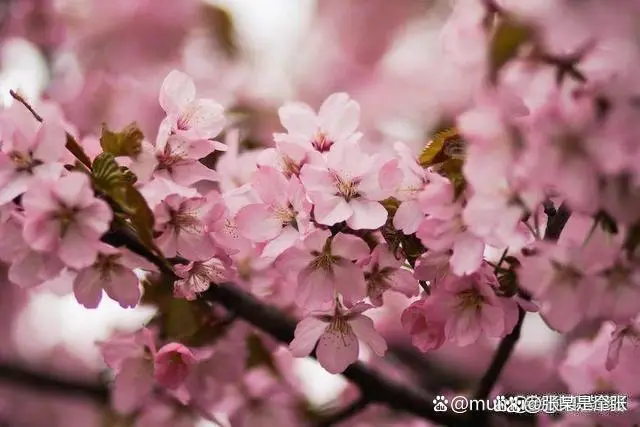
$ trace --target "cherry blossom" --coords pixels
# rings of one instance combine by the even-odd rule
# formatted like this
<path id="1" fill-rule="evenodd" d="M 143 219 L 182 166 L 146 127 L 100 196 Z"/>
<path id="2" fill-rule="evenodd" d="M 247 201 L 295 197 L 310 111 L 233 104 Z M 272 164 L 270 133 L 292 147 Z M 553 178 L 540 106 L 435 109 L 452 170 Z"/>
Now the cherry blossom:
<path id="1" fill-rule="evenodd" d="M 357 360 L 359 348 L 358 339 L 364 342 L 379 356 L 383 356 L 387 349 L 386 341 L 374 328 L 373 321 L 362 313 L 372 307 L 366 304 L 359 304 L 344 312 L 338 303 L 333 314 L 317 314 L 306 317 L 298 323 L 295 332 L 295 337 L 289 347 L 293 355 L 299 357 L 309 355 L 317 345 L 316 353 L 318 360 L 324 369 L 331 373 L 340 373 Z"/>
<path id="2" fill-rule="evenodd" d="M 96 260 L 101 243 L 99 239 L 108 229 L 113 216 L 111 210 L 103 200 L 96 198 L 92 190 L 88 176 L 79 172 L 73 172 L 57 180 L 46 180 L 31 186 L 21 199 L 25 214 L 23 235 L 26 242 L 32 249 L 42 252 L 54 252 L 68 266 L 74 268 L 88 267 Z"/>

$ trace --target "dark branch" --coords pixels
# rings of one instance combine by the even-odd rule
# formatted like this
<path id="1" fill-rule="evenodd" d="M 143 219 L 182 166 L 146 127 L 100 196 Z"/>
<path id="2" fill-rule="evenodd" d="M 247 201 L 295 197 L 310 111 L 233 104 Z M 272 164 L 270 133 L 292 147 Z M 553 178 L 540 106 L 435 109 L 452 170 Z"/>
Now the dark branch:
<path id="1" fill-rule="evenodd" d="M 461 425 L 462 418 L 456 414 L 440 413 L 433 410 L 432 396 L 428 396 L 421 392 L 395 382 L 383 376 L 359 362 L 357 362 L 346 369 L 343 375 L 358 386 L 364 398 L 369 401 L 384 404 L 395 410 L 407 412 L 421 418 L 452 427 Z M 232 284 L 225 284 L 217 285 L 213 284 L 202 296 L 206 300 L 215 302 L 233 311 L 240 317 L 262 330 L 268 333 L 283 343 L 287 344 L 294 338 L 295 321 L 287 317 L 278 310 L 263 303 L 253 296 Z"/>
<path id="2" fill-rule="evenodd" d="M 526 312 L 519 306 L 519 315 L 517 323 L 512 332 L 502 339 L 494 356 L 489 368 L 481 379 L 476 391 L 473 396 L 478 399 L 486 399 L 489 395 L 497 382 L 514 349 L 516 344 L 520 337 L 522 326 Z M 544 239 L 551 241 L 557 241 L 571 214 L 566 204 L 562 203 L 555 213 L 547 205 L 544 210 L 549 213 L 553 212 L 553 216 L 549 216 L 545 232 Z M 486 424 L 486 418 L 488 414 L 484 413 L 479 416 L 478 425 Z"/>
<path id="3" fill-rule="evenodd" d="M 474 395 L 475 399 L 485 399 L 489 396 L 503 369 L 510 357 L 520 336 L 522 326 L 526 312 L 520 307 L 519 312 L 518 320 L 512 332 L 505 336 L 501 341 L 491 363 L 489 368 L 481 379 L 478 387 Z"/>
<path id="4" fill-rule="evenodd" d="M 106 386 L 96 383 L 90 383 L 58 377 L 28 369 L 21 366 L 4 363 L 0 363 L 0 382 L 29 387 L 39 392 L 81 398 L 86 398 L 101 403 L 105 404 L 109 402 L 109 391 Z"/>

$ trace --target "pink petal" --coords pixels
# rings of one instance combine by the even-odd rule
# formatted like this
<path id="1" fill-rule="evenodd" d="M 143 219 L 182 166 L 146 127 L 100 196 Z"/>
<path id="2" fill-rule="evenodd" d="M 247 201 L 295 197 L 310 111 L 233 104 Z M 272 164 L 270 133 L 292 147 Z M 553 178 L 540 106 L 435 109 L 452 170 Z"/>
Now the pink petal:
<path id="1" fill-rule="evenodd" d="M 169 114 L 177 114 L 185 108 L 189 103 L 195 99 L 196 91 L 195 85 L 192 78 L 186 74 L 174 69 L 167 76 L 164 80 L 160 89 L 159 102 L 164 111 Z"/>
<path id="2" fill-rule="evenodd" d="M 360 267 L 357 266 L 350 261 L 339 259 L 333 266 L 333 276 L 332 274 L 333 285 L 337 291 L 343 295 L 347 303 L 351 304 L 363 299 L 366 297 L 366 292 L 367 288 L 363 272 Z"/>
<path id="3" fill-rule="evenodd" d="M 50 251 L 54 249 L 58 243 L 61 233 L 60 222 L 52 220 L 47 215 L 38 215 L 31 217 L 27 217 L 24 224 L 23 235 L 25 242 L 32 248 L 39 251 Z"/>
<path id="4" fill-rule="evenodd" d="M 83 269 L 79 272 L 74 281 L 73 286 L 74 294 L 78 303 L 89 309 L 97 308 L 102 298 L 103 289 L 102 284 L 102 279 L 99 272 L 92 267 Z"/>
<path id="5" fill-rule="evenodd" d="M 96 243 L 88 240 L 80 233 L 76 226 L 72 225 L 66 232 L 60 242 L 58 254 L 59 258 L 68 266 L 75 269 L 80 269 L 91 266 L 96 260 L 98 251 L 94 245 Z"/>
<path id="6" fill-rule="evenodd" d="M 413 297 L 419 295 L 420 289 L 417 281 L 414 277 L 412 272 L 403 268 L 399 268 L 391 274 L 390 278 L 392 285 L 392 289 L 403 294 L 407 297 Z"/>
<path id="7" fill-rule="evenodd" d="M 68 175 L 59 179 L 55 184 L 53 188 L 54 193 L 59 199 L 63 203 L 68 207 L 85 206 L 86 203 L 92 201 L 94 197 L 89 178 L 86 174 L 79 172 L 73 172 Z"/>
<path id="8" fill-rule="evenodd" d="M 355 334 L 361 340 L 377 355 L 381 358 L 386 353 L 387 347 L 385 339 L 375 329 L 373 321 L 369 317 L 362 315 L 356 315 L 349 323 Z"/>
<path id="9" fill-rule="evenodd" d="M 349 328 L 345 331 L 328 330 L 320 337 L 316 352 L 317 358 L 322 367 L 330 373 L 335 374 L 341 373 L 351 364 L 357 361 L 359 350 L 358 340 L 352 330 Z"/>
<path id="10" fill-rule="evenodd" d="M 320 123 L 320 127 L 328 133 L 332 140 L 339 141 L 346 139 L 354 133 L 359 125 L 360 115 L 360 107 L 358 103 L 350 99 L 348 94 L 344 93 L 336 93 L 329 96 L 320 107 L 318 115 Z"/>
<path id="11" fill-rule="evenodd" d="M 319 229 L 312 232 L 306 236 L 303 243 L 305 247 L 309 252 L 314 251 L 321 252 L 323 249 L 328 238 L 331 237 L 331 232 L 328 230 Z"/>
<path id="12" fill-rule="evenodd" d="M 215 137 L 221 132 L 225 125 L 226 121 L 224 115 L 224 108 L 214 100 L 210 99 L 200 99 L 189 103 L 180 116 L 180 120 L 190 129 L 185 132 L 185 136 L 195 139 L 210 139 Z"/>
<path id="13" fill-rule="evenodd" d="M 471 274 L 479 269 L 482 263 L 484 248 L 484 244 L 482 240 L 469 233 L 464 233 L 463 235 L 458 237 L 453 246 L 453 254 L 450 260 L 450 264 L 452 268 L 453 273 L 459 276 Z"/>
<path id="14" fill-rule="evenodd" d="M 252 176 L 252 187 L 258 194 L 261 200 L 265 203 L 274 206 L 284 206 L 287 202 L 287 194 L 288 182 L 283 174 L 274 168 L 268 167 L 260 167 Z"/>
<path id="15" fill-rule="evenodd" d="M 115 410 L 122 414 L 127 414 L 131 413 L 141 406 L 151 393 L 154 382 L 153 375 L 153 367 L 149 361 L 139 358 L 125 360 L 122 364 L 120 373 L 116 377 L 113 385 L 112 394 L 112 403 Z"/>
<path id="16" fill-rule="evenodd" d="M 289 133 L 302 135 L 312 137 L 316 132 L 318 128 L 317 118 L 315 112 L 306 104 L 294 102 L 296 103 L 288 103 L 278 109 L 278 113 L 281 123 Z"/>
<path id="17" fill-rule="evenodd" d="M 220 176 L 218 172 L 209 168 L 197 160 L 192 160 L 188 161 L 184 161 L 177 164 L 172 167 L 170 177 L 178 184 L 185 187 L 188 187 L 200 181 L 206 181 L 217 182 L 220 180 Z"/>
<path id="18" fill-rule="evenodd" d="M 291 226 L 288 226 L 283 229 L 279 236 L 267 243 L 261 254 L 262 257 L 275 259 L 277 257 L 289 248 L 296 244 L 300 237 L 300 233 Z"/>
<path id="19" fill-rule="evenodd" d="M 282 230 L 282 223 L 279 219 L 275 217 L 271 209 L 266 204 L 251 204 L 240 209 L 236 216 L 236 223 L 241 233 L 247 238 L 255 242 L 262 242 L 270 240 L 278 236 Z"/>
<path id="20" fill-rule="evenodd" d="M 177 236 L 176 243 L 176 248 L 178 253 L 187 259 L 195 261 L 202 261 L 210 259 L 215 253 L 215 248 L 212 240 L 209 234 L 203 231 L 192 233 L 188 233 L 183 231 Z"/>
<path id="21" fill-rule="evenodd" d="M 324 270 L 315 268 L 308 266 L 303 269 L 298 275 L 298 285 L 296 299 L 296 303 L 301 307 L 309 308 L 321 306 L 333 300 L 334 296 L 334 289 L 332 281 L 336 279 L 330 275 Z M 361 279 L 364 283 L 364 278 Z"/>
<path id="22" fill-rule="evenodd" d="M 407 236 L 416 232 L 420 223 L 424 216 L 417 201 L 413 200 L 408 200 L 401 203 L 394 215 L 393 224 L 396 229 L 402 230 Z"/>
<path id="23" fill-rule="evenodd" d="M 0 188 L 0 206 L 5 204 L 11 201 L 28 190 L 32 181 L 32 176 L 26 173 L 13 173 L 7 176 L 8 179 L 7 184 Z"/>
<path id="24" fill-rule="evenodd" d="M 46 162 L 50 162 L 59 160 L 65 151 L 66 136 L 63 128 L 56 123 L 44 122 L 39 129 L 37 136 L 37 142 L 33 153 L 33 157 Z"/>
<path id="25" fill-rule="evenodd" d="M 320 224 L 330 226 L 346 220 L 353 216 L 353 211 L 349 202 L 348 204 L 343 197 L 338 196 L 328 195 L 323 195 L 321 199 L 317 200 L 314 207 L 314 216 L 316 221 Z"/>
<path id="26" fill-rule="evenodd" d="M 353 213 L 347 220 L 347 225 L 355 230 L 359 230 L 363 229 L 374 230 L 384 225 L 387 219 L 388 214 L 386 209 L 378 202 L 358 198 L 350 200 L 348 204 Z"/>
<path id="27" fill-rule="evenodd" d="M 331 254 L 350 260 L 357 260 L 362 259 L 368 256 L 370 251 L 366 242 L 359 237 L 353 235 L 342 233 L 338 233 L 333 238 L 331 244 Z"/>
<path id="28" fill-rule="evenodd" d="M 135 273 L 131 270 L 121 267 L 121 271 L 113 272 L 109 280 L 104 282 L 104 289 L 108 296 L 119 303 L 122 308 L 133 308 L 138 304 L 141 295 L 139 281 Z"/>
<path id="29" fill-rule="evenodd" d="M 505 336 L 504 313 L 501 307 L 495 306 L 488 304 L 484 304 L 480 312 L 479 321 L 484 332 L 491 337 L 500 337 Z"/>
<path id="30" fill-rule="evenodd" d="M 309 316 L 301 320 L 297 325 L 294 334 L 294 338 L 289 345 L 289 349 L 293 356 L 298 357 L 305 357 L 311 354 L 320 337 L 325 331 L 329 324 L 313 316 Z"/>

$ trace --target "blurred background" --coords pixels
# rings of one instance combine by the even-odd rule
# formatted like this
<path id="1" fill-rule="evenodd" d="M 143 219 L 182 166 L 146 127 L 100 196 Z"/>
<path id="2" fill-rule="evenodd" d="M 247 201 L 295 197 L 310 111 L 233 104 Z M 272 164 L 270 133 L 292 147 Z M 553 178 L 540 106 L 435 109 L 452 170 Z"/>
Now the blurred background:
<path id="1" fill-rule="evenodd" d="M 371 150 L 386 150 L 394 141 L 402 140 L 418 151 L 425 144 L 432 129 L 449 114 L 463 108 L 469 97 L 465 79 L 460 77 L 458 90 L 443 90 L 441 82 L 455 72 L 444 56 L 439 34 L 452 5 L 444 0 L 222 0 L 218 1 L 178 0 L 0 0 L 0 99 L 7 107 L 12 101 L 8 90 L 18 90 L 30 100 L 57 110 L 69 122 L 69 131 L 83 139 L 98 133 L 103 122 L 116 129 L 136 120 L 150 140 L 163 116 L 157 100 L 161 81 L 175 67 L 195 77 L 199 96 L 214 98 L 226 106 L 242 137 L 236 155 L 247 158 L 242 169 L 225 170 L 227 190 L 241 184 L 254 169 L 252 149 L 271 144 L 271 133 L 281 130 L 276 111 L 284 101 L 303 101 L 315 108 L 331 93 L 345 90 L 362 105 L 361 127 Z M 94 342 L 105 339 L 115 330 L 138 330 L 154 313 L 150 307 L 125 310 L 105 297 L 98 309 L 88 310 L 79 305 L 70 293 L 70 279 L 62 277 L 35 290 L 21 290 L 3 280 L 0 291 L 1 340 L 0 355 L 3 361 L 91 379 L 105 369 Z M 416 357 L 400 327 L 399 313 L 408 303 L 405 298 L 390 299 L 386 307 L 375 313 L 394 350 L 391 356 L 415 365 L 426 381 L 453 387 L 470 384 L 486 367 L 496 342 L 484 341 L 472 349 L 444 348 L 424 358 Z M 563 343 L 534 315 L 528 315 L 516 356 L 505 371 L 505 384 L 533 391 L 559 388 L 553 369 L 546 368 L 556 362 Z M 299 360 L 298 371 L 312 402 L 320 406 L 330 403 L 346 386 L 341 378 L 324 373 L 313 361 Z M 25 405 L 48 405 L 47 400 L 29 398 L 33 390 L 22 390 L 0 381 L 0 422 L 4 410 L 14 413 L 17 399 Z M 71 410 L 81 414 L 85 409 L 71 402 L 62 406 L 51 404 L 44 426 L 88 425 L 69 415 Z M 39 425 L 25 415 L 24 425 Z"/>

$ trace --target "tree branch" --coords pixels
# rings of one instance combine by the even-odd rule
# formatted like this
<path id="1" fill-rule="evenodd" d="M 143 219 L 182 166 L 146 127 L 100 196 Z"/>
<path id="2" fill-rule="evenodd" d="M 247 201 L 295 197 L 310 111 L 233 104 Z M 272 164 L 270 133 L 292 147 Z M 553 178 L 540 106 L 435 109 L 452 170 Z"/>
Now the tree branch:
<path id="1" fill-rule="evenodd" d="M 500 343 L 489 368 L 481 379 L 478 388 L 473 396 L 478 399 L 486 399 L 489 395 L 497 382 L 514 349 L 516 344 L 520 337 L 522 326 L 526 312 L 519 306 L 519 315 L 517 323 L 512 332 L 503 338 Z M 565 203 L 562 203 L 556 212 L 549 204 L 545 205 L 545 210 L 549 216 L 545 232 L 544 239 L 550 241 L 557 241 L 571 214 L 570 210 Z M 487 412 L 479 415 L 480 419 L 475 418 L 479 426 L 486 423 Z"/>
<path id="2" fill-rule="evenodd" d="M 39 392 L 56 394 L 80 398 L 87 398 L 100 403 L 105 404 L 109 402 L 109 390 L 106 385 L 77 381 L 66 379 L 4 362 L 0 362 L 0 381 L 4 383 L 11 383 L 17 386 L 25 386 L 33 388 Z"/>
<path id="3" fill-rule="evenodd" d="M 407 412 L 421 418 L 454 427 L 461 425 L 464 419 L 456 414 L 435 412 L 433 408 L 432 397 L 391 380 L 385 377 L 361 363 L 356 362 L 344 371 L 343 376 L 358 386 L 364 398 L 369 401 L 384 404 L 395 410 Z M 271 335 L 279 341 L 287 344 L 293 340 L 296 322 L 283 314 L 278 310 L 261 302 L 257 298 L 234 285 L 228 284 L 213 285 L 203 294 L 202 298 L 219 304 L 235 312 L 238 316 Z"/>

